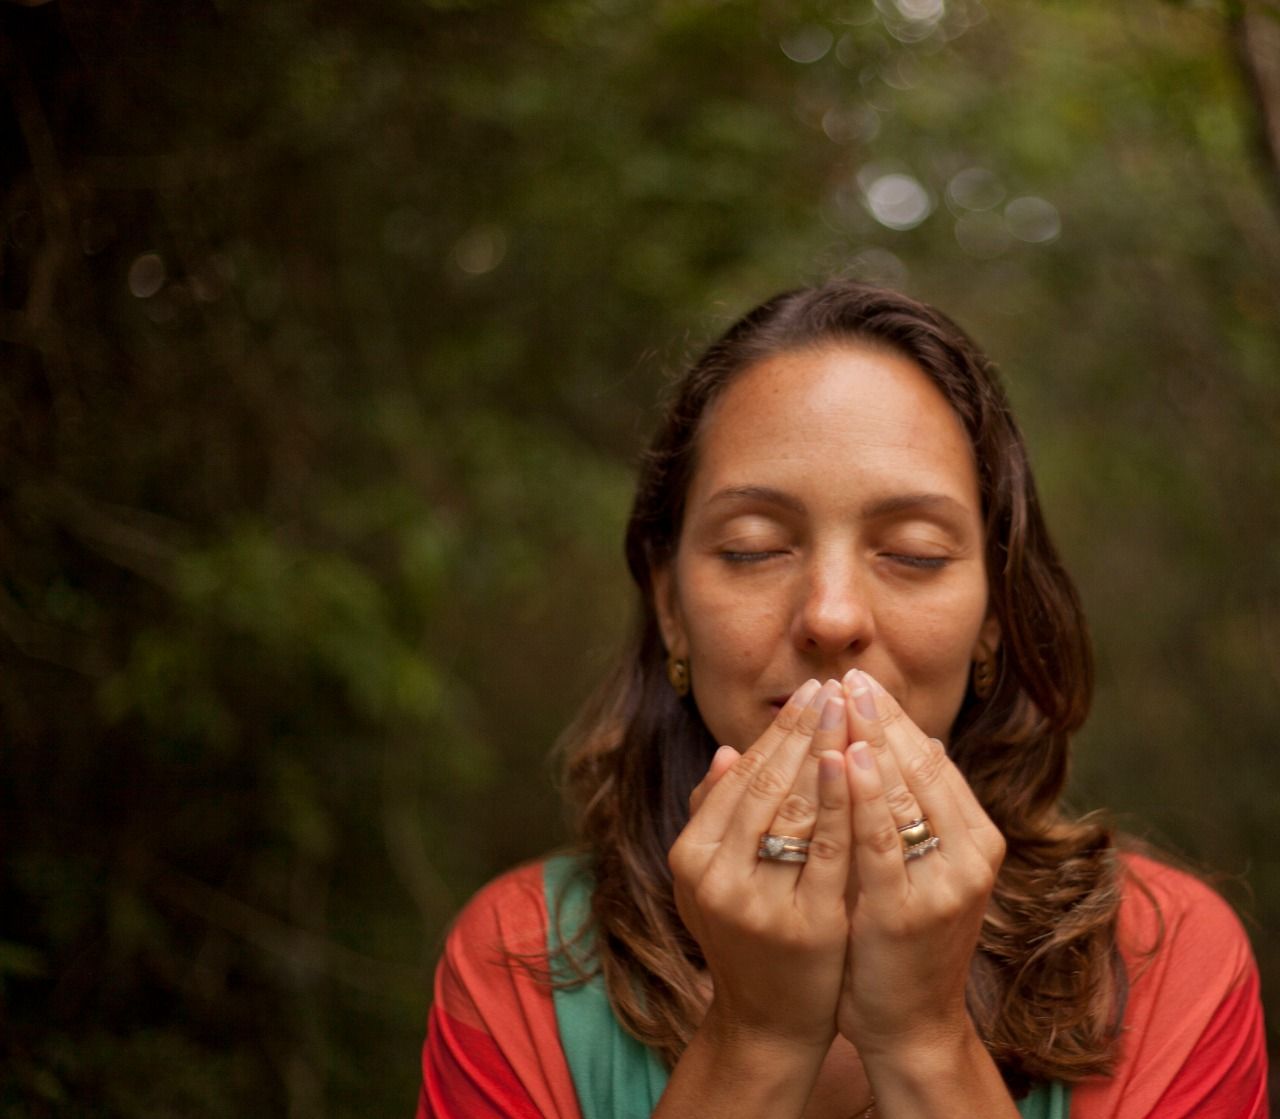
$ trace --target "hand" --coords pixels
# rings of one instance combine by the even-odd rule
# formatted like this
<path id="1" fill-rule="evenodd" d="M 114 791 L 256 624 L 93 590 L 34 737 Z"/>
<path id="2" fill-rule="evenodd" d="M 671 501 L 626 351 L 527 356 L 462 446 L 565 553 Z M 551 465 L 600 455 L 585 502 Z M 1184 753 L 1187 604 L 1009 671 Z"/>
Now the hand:
<path id="1" fill-rule="evenodd" d="M 850 911 L 849 957 L 838 1009 L 838 1029 L 870 1064 L 881 1054 L 907 1058 L 937 1045 L 963 1042 L 972 1028 L 965 1009 L 965 988 L 985 909 L 1004 853 L 1004 842 L 940 742 L 925 735 L 881 686 L 857 669 L 844 678 L 851 739 L 847 772 L 853 805 L 854 869 L 857 883 Z M 898 827 L 925 816 L 940 846 L 907 862 Z"/>
<path id="2" fill-rule="evenodd" d="M 793 696 L 759 740 L 741 756 L 721 750 L 693 798 L 693 815 L 670 852 L 676 899 L 682 919 L 701 947 L 714 985 L 706 1025 L 722 1034 L 746 1036 L 781 1046 L 825 1052 L 834 1037 L 849 928 L 844 896 L 849 871 L 851 836 L 849 788 L 843 751 L 848 731 L 845 703 L 834 680 L 822 687 L 812 680 Z M 758 859 L 759 842 L 808 757 L 819 755 L 817 809 L 808 861 L 801 864 Z"/>

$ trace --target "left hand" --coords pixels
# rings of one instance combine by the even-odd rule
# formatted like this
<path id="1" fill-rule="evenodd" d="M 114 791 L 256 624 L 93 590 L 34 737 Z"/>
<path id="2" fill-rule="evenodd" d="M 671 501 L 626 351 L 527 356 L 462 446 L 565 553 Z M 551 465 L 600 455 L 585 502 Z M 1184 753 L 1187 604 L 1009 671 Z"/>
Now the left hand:
<path id="1" fill-rule="evenodd" d="M 844 678 L 852 744 L 846 766 L 853 805 L 856 889 L 851 892 L 848 964 L 837 1013 L 838 1028 L 868 1064 L 881 1057 L 911 1060 L 937 1046 L 962 1043 L 973 1030 L 965 1006 L 966 984 L 983 917 L 1005 849 L 1004 841 L 939 741 L 924 734 L 882 687 L 866 674 L 854 671 Z M 925 816 L 940 845 L 908 862 L 898 827 Z"/>

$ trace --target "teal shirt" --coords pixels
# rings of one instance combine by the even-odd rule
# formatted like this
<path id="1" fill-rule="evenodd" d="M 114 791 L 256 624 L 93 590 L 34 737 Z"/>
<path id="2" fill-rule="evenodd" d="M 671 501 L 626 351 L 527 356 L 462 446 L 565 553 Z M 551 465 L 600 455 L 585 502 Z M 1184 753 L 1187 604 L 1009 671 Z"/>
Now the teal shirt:
<path id="1" fill-rule="evenodd" d="M 549 916 L 547 942 L 553 977 L 559 984 L 553 994 L 559 1034 L 584 1119 L 649 1119 L 666 1087 L 669 1074 L 658 1056 L 624 1031 L 612 1013 L 602 978 L 598 975 L 585 982 L 568 985 L 576 973 L 564 957 L 560 934 L 562 929 L 571 937 L 586 926 L 589 913 L 590 882 L 578 859 L 567 855 L 550 858 L 544 866 L 544 888 Z M 1068 1086 L 1055 1082 L 1040 1085 L 1016 1104 L 1023 1119 L 1068 1119 L 1070 1098 Z M 576 941 L 573 951 L 590 952 L 588 940 Z"/>

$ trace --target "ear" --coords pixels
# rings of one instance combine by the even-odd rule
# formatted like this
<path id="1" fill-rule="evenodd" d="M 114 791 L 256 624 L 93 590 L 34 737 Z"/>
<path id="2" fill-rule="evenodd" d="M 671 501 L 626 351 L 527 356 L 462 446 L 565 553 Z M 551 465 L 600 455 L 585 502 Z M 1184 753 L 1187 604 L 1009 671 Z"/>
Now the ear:
<path id="1" fill-rule="evenodd" d="M 974 649 L 973 656 L 974 661 L 987 660 L 994 658 L 1000 646 L 1001 640 L 1001 631 L 999 622 L 995 615 L 994 611 L 989 611 L 980 629 Z"/>
<path id="2" fill-rule="evenodd" d="M 651 570 L 655 610 L 664 644 L 669 655 L 676 658 L 688 658 L 688 641 L 673 572 L 670 563 Z"/>

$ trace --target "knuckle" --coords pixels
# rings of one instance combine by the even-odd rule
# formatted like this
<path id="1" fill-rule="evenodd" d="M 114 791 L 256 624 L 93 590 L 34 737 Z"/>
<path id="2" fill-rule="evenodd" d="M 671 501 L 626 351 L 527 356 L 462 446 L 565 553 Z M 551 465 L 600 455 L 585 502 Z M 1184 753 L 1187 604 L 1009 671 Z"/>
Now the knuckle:
<path id="1" fill-rule="evenodd" d="M 667 863 L 675 882 L 687 882 L 691 876 L 691 865 L 686 846 L 678 838 L 668 852 Z"/>
<path id="2" fill-rule="evenodd" d="M 800 712 L 792 730 L 810 736 L 817 728 L 820 717 L 820 711 L 812 706 L 808 706 Z"/>
<path id="3" fill-rule="evenodd" d="M 846 844 L 828 836 L 815 836 L 811 841 L 808 854 L 811 861 L 833 861 L 839 859 L 847 849 Z"/>
<path id="4" fill-rule="evenodd" d="M 769 764 L 757 769 L 751 779 L 747 791 L 756 798 L 764 800 L 771 800 L 782 796 L 787 793 L 790 784 L 788 778 L 776 767 Z"/>
<path id="5" fill-rule="evenodd" d="M 878 706 L 880 724 L 887 729 L 894 726 L 906 717 L 902 709 L 896 704 L 886 704 L 882 698 Z"/>
<path id="6" fill-rule="evenodd" d="M 839 790 L 829 788 L 821 791 L 819 802 L 821 809 L 828 812 L 839 812 L 845 809 L 847 802 L 841 795 Z"/>
<path id="7" fill-rule="evenodd" d="M 731 772 L 739 782 L 750 782 L 768 762 L 768 755 L 759 750 L 753 749 L 746 752 L 734 763 Z"/>
<path id="8" fill-rule="evenodd" d="M 994 888 L 996 880 L 995 870 L 988 863 L 982 863 L 975 869 L 974 878 L 975 891 L 984 897 L 988 896 Z"/>
<path id="9" fill-rule="evenodd" d="M 783 801 L 776 813 L 776 819 L 789 823 L 810 823 L 816 816 L 816 806 L 812 800 L 800 793 L 792 792 Z"/>
<path id="10" fill-rule="evenodd" d="M 724 903 L 724 890 L 715 876 L 706 874 L 701 880 L 697 882 L 689 892 L 695 907 L 700 913 L 714 913 L 721 909 Z"/>
<path id="11" fill-rule="evenodd" d="M 935 917 L 946 923 L 951 923 L 960 917 L 968 908 L 967 900 L 958 892 L 954 890 L 938 890 L 932 900 L 932 906 Z"/>
<path id="12" fill-rule="evenodd" d="M 874 853 L 883 855 L 890 853 L 902 845 L 895 827 L 890 826 L 876 828 L 867 835 L 864 842 Z"/>
<path id="13" fill-rule="evenodd" d="M 907 767 L 909 778 L 917 787 L 929 787 L 941 777 L 948 762 L 945 752 L 935 740 L 928 740 L 922 750 L 910 759 Z"/>
<path id="14" fill-rule="evenodd" d="M 1002 865 L 1007 852 L 1007 843 L 1003 835 L 993 826 L 986 835 L 983 844 L 983 851 L 986 856 L 994 885 L 994 879 L 998 868 Z"/>
<path id="15" fill-rule="evenodd" d="M 896 815 L 911 816 L 912 820 L 916 818 L 918 806 L 914 795 L 903 785 L 896 785 L 885 791 L 885 799 L 890 809 Z"/>

